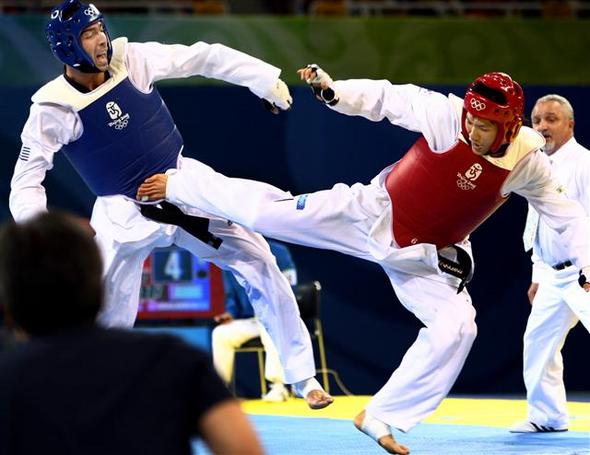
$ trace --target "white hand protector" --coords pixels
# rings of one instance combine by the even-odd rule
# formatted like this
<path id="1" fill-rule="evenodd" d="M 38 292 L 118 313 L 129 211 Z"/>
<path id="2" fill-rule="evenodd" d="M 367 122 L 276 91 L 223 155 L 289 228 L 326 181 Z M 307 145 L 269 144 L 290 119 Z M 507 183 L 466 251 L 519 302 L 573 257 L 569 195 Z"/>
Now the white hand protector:
<path id="1" fill-rule="evenodd" d="M 278 114 L 280 110 L 285 111 L 290 110 L 292 103 L 292 98 L 289 92 L 288 86 L 280 79 L 277 79 L 277 81 L 271 88 L 267 94 L 263 97 L 263 101 L 266 101 L 265 106 L 275 114 Z"/>

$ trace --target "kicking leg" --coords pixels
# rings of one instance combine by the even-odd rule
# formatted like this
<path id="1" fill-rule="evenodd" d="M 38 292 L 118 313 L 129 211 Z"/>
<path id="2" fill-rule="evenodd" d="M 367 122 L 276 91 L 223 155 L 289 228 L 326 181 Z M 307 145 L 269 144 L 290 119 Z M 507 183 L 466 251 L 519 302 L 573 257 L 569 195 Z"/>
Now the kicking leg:
<path id="1" fill-rule="evenodd" d="M 374 186 L 357 184 L 350 187 L 344 184 L 338 184 L 327 190 L 295 196 L 263 182 L 228 177 L 195 160 L 183 159 L 181 168 L 172 172 L 168 175 L 158 174 L 152 183 L 142 185 L 138 194 L 155 194 L 160 197 L 166 196 L 169 201 L 189 211 L 194 209 L 235 222 L 263 235 L 292 243 L 336 251 L 369 260 L 374 260 L 367 250 L 366 239 L 372 224 L 389 204 L 388 195 Z"/>

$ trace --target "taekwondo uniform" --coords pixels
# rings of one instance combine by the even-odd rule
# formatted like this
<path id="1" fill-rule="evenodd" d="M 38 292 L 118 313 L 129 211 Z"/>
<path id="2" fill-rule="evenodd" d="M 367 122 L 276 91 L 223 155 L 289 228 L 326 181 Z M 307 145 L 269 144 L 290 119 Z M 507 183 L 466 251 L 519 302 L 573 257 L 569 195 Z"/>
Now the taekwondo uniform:
<path id="1" fill-rule="evenodd" d="M 182 156 L 183 140 L 166 106 L 153 84 L 159 80 L 200 75 L 248 87 L 256 96 L 263 97 L 277 81 L 281 70 L 257 59 L 219 44 L 196 43 L 191 46 L 151 43 L 128 43 L 126 37 L 112 40 L 113 55 L 108 69 L 109 79 L 94 90 L 85 94 L 73 87 L 63 75 L 46 84 L 32 98 L 33 104 L 21 136 L 23 144 L 11 183 L 10 208 L 16 221 L 24 220 L 45 209 L 47 202 L 43 182 L 46 172 L 52 168 L 54 154 L 62 149 L 88 186 L 97 196 L 91 220 L 105 265 L 106 302 L 98 322 L 107 327 L 131 327 L 136 319 L 143 262 L 154 248 L 176 244 L 232 273 L 245 289 L 259 319 L 273 339 L 283 363 L 287 384 L 316 376 L 310 336 L 300 316 L 290 284 L 277 266 L 266 241 L 258 234 L 197 209 L 186 210 L 188 214 L 209 218 L 206 244 L 178 226 L 154 221 L 143 216 L 135 196 L 140 183 L 152 174 L 185 166 L 194 160 Z"/>
<path id="2" fill-rule="evenodd" d="M 462 99 L 452 95 L 447 96 L 412 85 L 392 85 L 389 81 L 350 80 L 333 83 L 340 101 L 329 108 L 347 115 L 359 115 L 374 121 L 387 121 L 423 135 L 403 158 L 385 169 L 368 184 L 337 184 L 332 189 L 295 196 L 265 183 L 225 177 L 200 163 L 194 163 L 182 169 L 168 171 L 167 199 L 177 204 L 202 207 L 272 238 L 318 248 L 330 249 L 378 263 L 387 274 L 400 302 L 425 325 L 389 380 L 367 405 L 367 414 L 406 432 L 433 412 L 450 390 L 462 367 L 476 336 L 475 310 L 464 284 L 469 276 L 460 278 L 439 267 L 441 261 L 455 262 L 461 256 L 472 262 L 469 234 L 490 215 L 514 192 L 524 197 L 538 210 L 549 225 L 558 232 L 578 270 L 590 263 L 590 246 L 582 207 L 559 194 L 558 184 L 553 181 L 547 157 L 539 151 L 545 140 L 532 129 L 523 126 L 503 157 L 479 156 L 473 153 L 461 134 Z M 216 188 L 231 188 L 235 195 L 218 193 Z"/>
<path id="3" fill-rule="evenodd" d="M 535 220 L 531 238 L 533 267 L 532 282 L 540 284 L 533 302 L 524 337 L 524 351 L 523 374 L 527 391 L 528 413 L 528 420 L 543 428 L 563 429 L 569 427 L 565 385 L 563 379 L 563 362 L 561 351 L 570 330 L 580 321 L 590 332 L 590 294 L 583 291 L 578 284 L 578 270 L 572 262 L 569 249 L 562 242 L 560 237 L 531 209 L 527 221 Z M 556 179 L 563 184 L 564 189 L 569 198 L 576 200 L 584 207 L 586 216 L 590 217 L 590 151 L 581 146 L 573 137 L 550 156 L 552 170 Z M 590 230 L 585 236 L 590 237 Z"/>

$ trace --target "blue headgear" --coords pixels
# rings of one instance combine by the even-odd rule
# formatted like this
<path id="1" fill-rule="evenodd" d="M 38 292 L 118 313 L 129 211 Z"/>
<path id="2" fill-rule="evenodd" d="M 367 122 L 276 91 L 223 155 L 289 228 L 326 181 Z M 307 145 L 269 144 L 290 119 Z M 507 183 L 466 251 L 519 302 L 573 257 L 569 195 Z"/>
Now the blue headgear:
<path id="1" fill-rule="evenodd" d="M 91 73 L 100 72 L 89 55 L 84 50 L 80 41 L 80 35 L 85 28 L 97 21 L 102 21 L 108 43 L 107 58 L 110 63 L 112 55 L 112 47 L 110 37 L 107 30 L 102 13 L 92 4 L 85 4 L 77 0 L 66 0 L 52 10 L 50 19 L 45 29 L 46 35 L 53 53 L 60 61 L 83 72 Z"/>

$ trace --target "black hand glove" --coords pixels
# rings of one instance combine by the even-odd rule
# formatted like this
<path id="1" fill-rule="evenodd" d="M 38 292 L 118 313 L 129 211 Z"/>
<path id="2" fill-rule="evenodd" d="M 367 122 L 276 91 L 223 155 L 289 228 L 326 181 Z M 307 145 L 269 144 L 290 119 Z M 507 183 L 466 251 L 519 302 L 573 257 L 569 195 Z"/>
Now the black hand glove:
<path id="1" fill-rule="evenodd" d="M 314 77 L 306 81 L 310 86 L 313 91 L 315 96 L 319 101 L 332 106 L 336 105 L 340 101 L 332 87 L 333 81 L 329 75 L 316 64 L 310 64 L 306 67 L 312 70 Z M 327 86 L 327 88 L 321 89 L 322 85 Z"/>
<path id="2" fill-rule="evenodd" d="M 578 277 L 578 282 L 581 287 L 584 287 L 585 284 L 590 284 L 590 266 L 588 267 L 584 267 L 580 272 L 579 279 Z"/>

